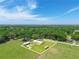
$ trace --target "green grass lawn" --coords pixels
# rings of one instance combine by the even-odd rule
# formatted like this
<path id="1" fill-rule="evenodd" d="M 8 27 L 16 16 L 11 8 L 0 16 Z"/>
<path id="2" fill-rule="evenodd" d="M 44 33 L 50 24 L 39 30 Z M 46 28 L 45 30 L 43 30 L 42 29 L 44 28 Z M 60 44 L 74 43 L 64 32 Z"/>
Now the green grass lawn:
<path id="1" fill-rule="evenodd" d="M 79 59 L 79 47 L 75 47 L 61 44 L 57 44 L 57 45 L 53 47 L 46 52 L 44 53 L 46 54 L 44 54 L 39 57 L 42 59 Z"/>
<path id="2" fill-rule="evenodd" d="M 51 41 L 53 40 L 49 40 L 45 39 L 47 40 L 43 40 L 42 44 L 38 45 L 39 44 L 33 44 L 35 43 L 31 44 L 31 50 L 36 52 L 40 54 L 41 53 L 43 52 L 52 46 L 55 42 Z M 47 45 L 48 48 L 47 49 L 45 48 Z"/>
<path id="3" fill-rule="evenodd" d="M 79 41 L 76 41 L 76 44 L 79 44 Z"/>
<path id="4" fill-rule="evenodd" d="M 29 50 L 24 48 L 20 46 L 22 43 L 22 42 L 18 40 L 13 40 L 15 41 L 12 40 L 8 42 L 3 44 L 0 44 L 0 59 L 35 59 L 37 55 L 37 54 L 31 51 L 29 51 Z"/>
<path id="5" fill-rule="evenodd" d="M 79 59 L 79 47 L 69 46 L 70 45 L 57 44 L 53 47 L 49 49 L 47 49 L 49 50 L 44 53 L 40 55 L 37 54 L 31 51 L 20 46 L 22 43 L 21 41 L 17 40 L 12 40 L 8 42 L 3 44 L 0 44 L 0 59 Z M 47 43 L 49 42 L 44 43 L 40 44 L 43 46 L 40 48 L 40 46 L 36 45 L 35 45 L 34 49 L 39 50 L 37 51 L 42 50 L 44 49 L 42 47 L 48 45 L 52 45 Z"/>

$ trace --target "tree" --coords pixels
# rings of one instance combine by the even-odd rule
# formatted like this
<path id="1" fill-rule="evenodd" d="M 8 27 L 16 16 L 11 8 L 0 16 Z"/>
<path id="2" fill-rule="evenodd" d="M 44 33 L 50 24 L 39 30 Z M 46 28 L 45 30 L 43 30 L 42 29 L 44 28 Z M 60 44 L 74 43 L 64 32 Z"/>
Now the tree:
<path id="1" fill-rule="evenodd" d="M 0 43 L 2 43 L 6 42 L 5 38 L 4 37 L 0 37 Z"/>

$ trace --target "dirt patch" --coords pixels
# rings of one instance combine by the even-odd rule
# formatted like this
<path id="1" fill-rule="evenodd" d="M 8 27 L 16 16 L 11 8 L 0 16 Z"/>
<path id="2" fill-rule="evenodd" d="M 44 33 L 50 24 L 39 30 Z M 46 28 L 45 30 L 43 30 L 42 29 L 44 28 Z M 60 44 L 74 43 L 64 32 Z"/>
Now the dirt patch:
<path id="1" fill-rule="evenodd" d="M 38 59 L 44 59 L 43 56 L 44 55 L 39 55 L 35 58 Z"/>

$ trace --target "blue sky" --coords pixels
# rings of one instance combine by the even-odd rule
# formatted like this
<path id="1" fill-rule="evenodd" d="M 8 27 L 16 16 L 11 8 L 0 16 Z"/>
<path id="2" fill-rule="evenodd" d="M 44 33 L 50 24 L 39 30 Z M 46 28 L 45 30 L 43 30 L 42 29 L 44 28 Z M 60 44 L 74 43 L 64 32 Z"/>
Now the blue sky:
<path id="1" fill-rule="evenodd" d="M 0 0 L 0 24 L 79 24 L 79 0 Z"/>

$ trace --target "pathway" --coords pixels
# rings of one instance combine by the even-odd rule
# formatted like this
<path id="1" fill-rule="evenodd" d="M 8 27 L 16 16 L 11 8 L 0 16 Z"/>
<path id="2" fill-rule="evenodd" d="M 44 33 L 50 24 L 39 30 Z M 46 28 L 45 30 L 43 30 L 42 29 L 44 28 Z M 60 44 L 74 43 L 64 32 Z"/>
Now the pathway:
<path id="1" fill-rule="evenodd" d="M 57 41 L 57 43 L 64 44 L 72 46 L 79 46 L 79 45 L 78 43 L 77 45 L 75 40 L 73 40 L 73 43 L 68 43 Z"/>

